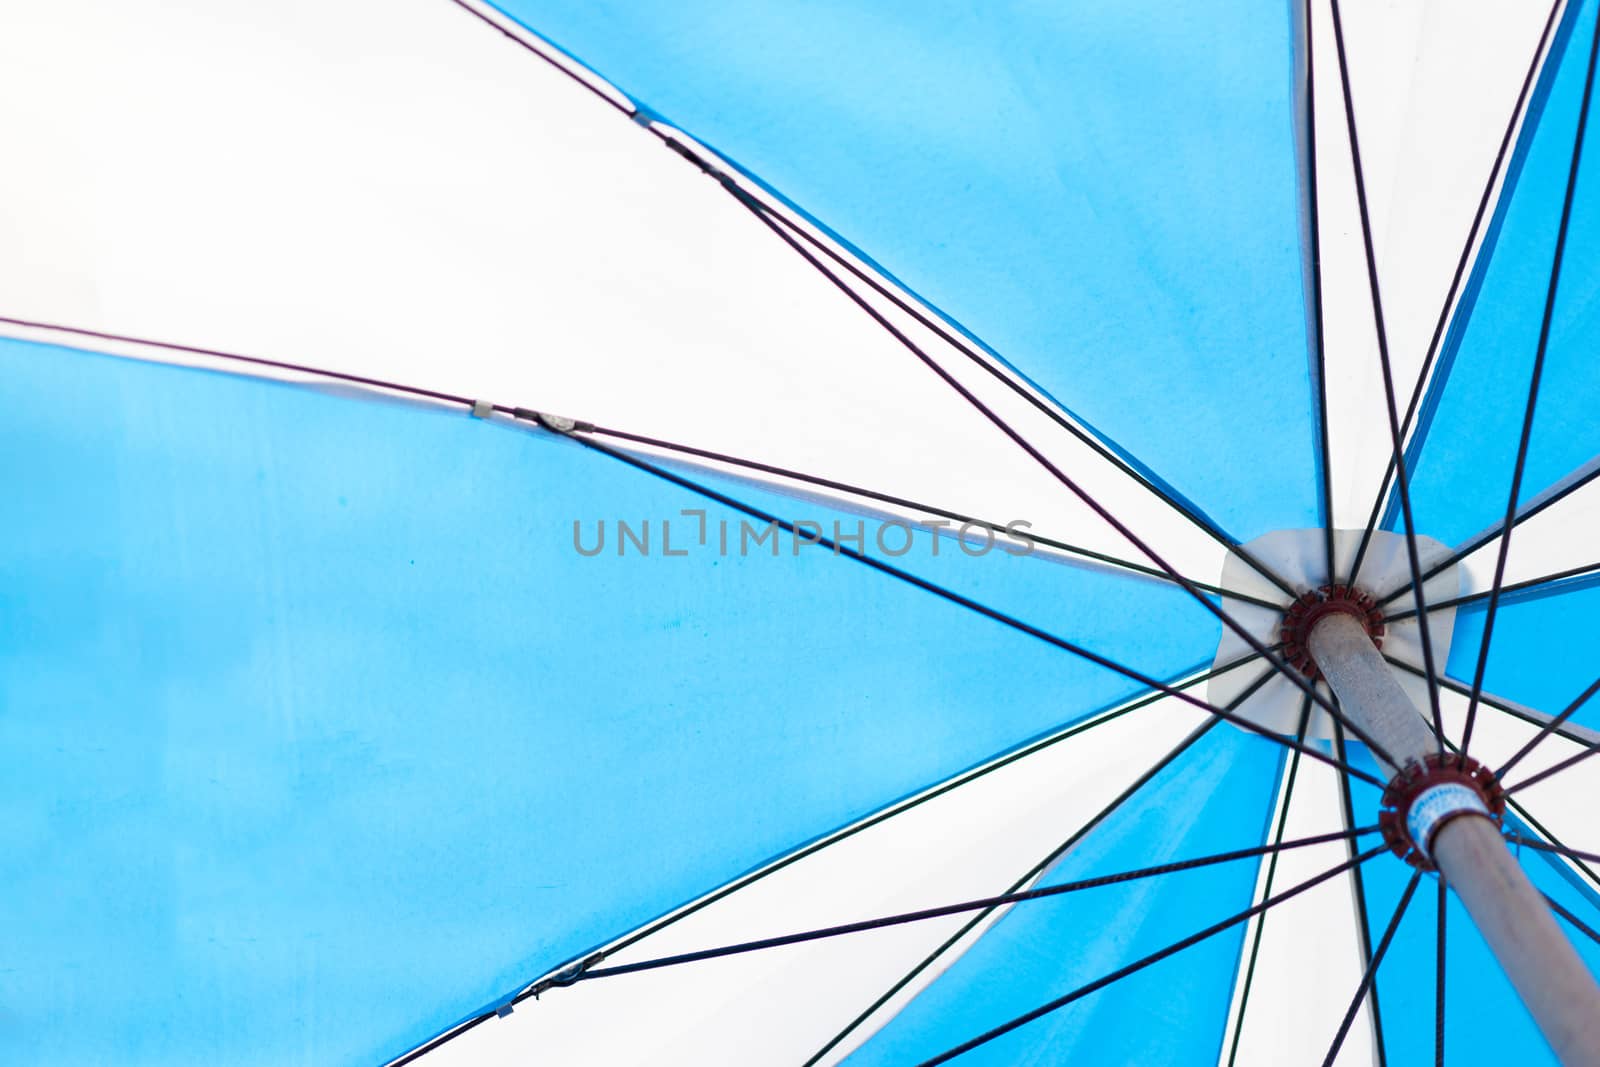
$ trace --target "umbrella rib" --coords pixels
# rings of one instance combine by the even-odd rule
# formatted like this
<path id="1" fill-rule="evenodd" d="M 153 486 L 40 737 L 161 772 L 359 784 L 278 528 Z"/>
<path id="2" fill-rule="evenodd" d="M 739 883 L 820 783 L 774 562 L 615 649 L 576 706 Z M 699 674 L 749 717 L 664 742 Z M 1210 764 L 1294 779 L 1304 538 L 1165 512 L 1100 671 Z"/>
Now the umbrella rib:
<path id="1" fill-rule="evenodd" d="M 985 911 L 1032 901 L 1050 899 L 1077 892 L 1207 867 L 1352 838 L 1350 831 L 1338 831 L 1275 844 L 1253 846 L 1232 851 L 978 899 L 777 936 L 604 967 L 588 967 L 552 981 L 552 988 L 566 987 L 585 981 L 643 972 L 946 917 L 973 911 Z M 1355 831 L 1362 835 L 1377 832 L 1376 825 Z"/>
<path id="2" fill-rule="evenodd" d="M 919 1067 L 936 1067 L 1074 1002 L 1126 977 L 1266 911 L 1388 850 L 1386 845 L 1379 845 L 1316 876 L 1133 962 L 989 1030 L 922 1063 Z"/>
<path id="3" fill-rule="evenodd" d="M 1424 582 L 1459 562 L 1491 542 L 1587 486 L 1600 477 L 1600 462 L 1559 489 L 1521 509 L 1509 524 L 1498 523 L 1468 541 L 1425 571 L 1420 579 Z M 1415 582 L 1407 582 L 1378 598 L 1380 606 L 1390 603 L 1410 590 Z"/>
<path id="4" fill-rule="evenodd" d="M 1485 693 L 1480 697 L 1483 704 L 1526 722 L 1542 727 L 1550 722 L 1549 718 L 1535 716 L 1530 712 Z M 1597 748 L 1597 741 L 1574 733 L 1569 729 L 1558 727 L 1556 731 L 1563 739 L 1584 747 L 1587 752 Z M 1463 697 L 1470 692 L 1469 688 L 1445 674 L 1441 679 L 1441 686 Z M 1421 673 L 1417 667 L 1386 653 L 1384 657 L 1388 663 L 1419 677 Z"/>
<path id="5" fill-rule="evenodd" d="M 597 425 L 586 432 L 752 470 L 874 500 L 882 503 L 935 515 L 960 523 L 981 523 L 992 528 L 1001 525 L 958 512 L 836 480 L 813 475 L 787 468 L 662 439 Z M 1029 533 L 1031 540 L 1068 553 L 1170 583 L 1174 581 L 1171 576 L 1157 568 L 1040 535 Z M 1286 605 L 1190 578 L 1190 582 L 1202 590 L 1280 612 Z"/>
<path id="6" fill-rule="evenodd" d="M 1418 621 L 1427 679 L 1432 725 L 1442 754 L 1444 741 L 1435 665 L 1426 609 L 1414 520 L 1409 491 L 1409 481 L 1403 460 L 1403 441 L 1396 404 L 1392 370 L 1359 144 L 1342 25 L 1339 0 L 1330 0 L 1330 4 L 1346 124 L 1350 146 L 1358 211 L 1369 287 L 1393 453 L 1396 464 L 1396 483 L 1404 516 L 1408 560 L 1414 583 L 1416 602 L 1424 610 Z M 1399 766 L 1399 762 L 1385 757 L 1390 764 Z M 1365 740 L 1359 731 L 1351 730 L 1354 735 Z"/>
<path id="7" fill-rule="evenodd" d="M 1597 18 L 1592 38 L 1582 99 L 1577 121 L 1562 208 L 1524 414 L 1503 523 L 1506 530 L 1500 541 L 1462 738 L 1463 753 L 1469 750 L 1486 669 L 1512 537 L 1512 531 L 1530 444 L 1538 397 L 1550 336 L 1561 271 L 1569 230 L 1596 72 L 1596 62 L 1600 55 L 1600 18 Z"/>
<path id="8" fill-rule="evenodd" d="M 753 205 L 735 193 L 744 205 L 775 221 L 946 342 L 979 367 L 1121 472 L 1144 486 L 1158 498 L 1219 544 L 1227 548 L 1291 599 L 1298 594 L 1292 586 L 1234 538 L 1191 509 L 1187 503 L 1141 472 L 1089 432 L 1067 417 L 1054 405 L 1014 379 L 992 360 L 888 286 L 786 215 L 751 197 Z M 898 341 L 908 343 L 897 331 L 880 321 Z M 830 272 L 813 263 L 820 272 L 832 279 Z"/>
<path id="9" fill-rule="evenodd" d="M 251 356 L 227 351 L 118 333 L 4 315 L 0 315 L 0 324 L 22 328 L 68 334 L 95 340 L 131 344 L 259 367 L 318 377 L 472 409 L 475 402 L 474 398 L 376 378 L 264 357 Z M 495 411 L 509 415 L 515 411 L 511 406 L 495 405 Z"/>
<path id="10" fill-rule="evenodd" d="M 1550 844 L 1561 850 L 1558 854 L 1570 863 L 1572 867 L 1581 873 L 1587 881 L 1596 887 L 1600 887 L 1600 875 L 1588 864 L 1585 855 L 1569 848 L 1535 818 L 1526 807 L 1517 800 L 1508 796 L 1507 806 L 1516 816 L 1541 835 Z"/>
<path id="11" fill-rule="evenodd" d="M 1561 571 L 1504 585 L 1500 591 L 1502 596 L 1520 592 L 1600 571 L 1600 561 L 1578 566 Z M 1486 599 L 1491 595 L 1491 591 L 1481 591 L 1434 602 L 1427 607 L 1432 612 L 1473 603 Z M 1385 621 L 1390 624 L 1414 617 L 1418 612 L 1413 608 L 1386 615 Z M 1556 594 L 1562 590 L 1550 590 L 1549 594 Z"/>
<path id="12" fill-rule="evenodd" d="M 1306 134 L 1311 281 L 1311 297 L 1313 316 L 1313 334 L 1319 426 L 1321 506 L 1327 582 L 1335 581 L 1335 558 L 1332 478 L 1332 456 L 1327 397 L 1327 373 L 1322 293 L 1320 214 L 1317 170 L 1314 48 L 1311 0 L 1305 0 L 1306 95 L 1304 113 Z"/>
<path id="13" fill-rule="evenodd" d="M 889 321 L 879 311 L 847 285 L 770 218 L 759 202 L 722 175 L 719 180 L 764 224 L 826 276 L 850 300 L 889 331 L 911 353 L 1078 498 L 1243 641 L 1250 648 L 1260 653 L 1276 670 L 1336 719 L 1343 714 L 1316 690 L 1305 677 L 1268 649 L 1227 611 L 1217 605 L 1046 456 Z M 1345 717 L 1345 727 L 1390 763 L 1396 763 L 1377 741 Z"/>
<path id="14" fill-rule="evenodd" d="M 1239 998 L 1238 1010 L 1234 1022 L 1228 1057 L 1228 1067 L 1234 1067 L 1247 1015 L 1248 1005 L 1265 924 L 1264 915 L 1254 925 Z M 1282 793 L 1283 799 L 1273 838 L 1275 843 L 1282 843 L 1293 799 L 1293 793 L 1299 767 L 1299 752 L 1289 755 L 1290 760 Z M 1272 851 L 1269 856 L 1261 893 L 1262 897 L 1270 896 L 1276 873 L 1279 851 Z M 1301 715 L 1296 734 L 1298 739 L 1304 740 L 1311 709 L 1311 702 L 1303 697 Z M 1352 834 L 1348 839 L 1353 844 L 1356 837 Z"/>
<path id="15" fill-rule="evenodd" d="M 1402 424 L 1402 436 L 1409 433 L 1422 398 L 1429 371 L 1437 357 L 1449 317 L 1466 272 L 1477 237 L 1492 201 L 1496 181 L 1500 177 L 1516 131 L 1560 11 L 1562 0 L 1554 0 L 1539 41 L 1522 82 L 1517 99 L 1503 134 L 1443 303 L 1417 380 L 1413 388 Z M 1396 458 L 1391 455 L 1356 551 L 1351 568 L 1350 584 L 1355 584 L 1395 473 Z"/>
<path id="16" fill-rule="evenodd" d="M 1437 881 L 1436 916 L 1435 1035 L 1435 1067 L 1444 1067 L 1445 1053 L 1447 926 L 1447 914 L 1448 892 L 1446 882 L 1442 878 Z"/>
<path id="17" fill-rule="evenodd" d="M 1512 785 L 1506 787 L 1507 794 L 1514 793 L 1536 784 L 1585 760 L 1600 750 L 1600 745 L 1585 749 L 1550 766 L 1539 772 Z"/>
<path id="18" fill-rule="evenodd" d="M 472 398 L 375 378 L 296 363 L 183 344 L 0 315 L 0 324 L 76 335 L 99 340 L 138 345 L 323 378 L 470 408 L 475 404 Z M 984 522 L 960 513 L 859 486 L 727 454 L 618 429 L 583 423 L 575 428 L 578 432 L 593 433 L 763 472 L 963 522 Z M 1168 582 L 1175 580 L 1160 569 L 1044 536 L 1030 535 L 1034 541 L 1062 551 Z M 1189 578 L 1197 588 L 1267 609 L 1281 610 L 1285 605 Z M 494 404 L 495 412 L 515 416 L 517 409 L 512 405 Z"/>
<path id="19" fill-rule="evenodd" d="M 1332 1044 L 1323 1062 L 1323 1067 L 1330 1067 L 1335 1061 L 1358 1011 L 1375 979 L 1376 973 L 1419 884 L 1422 874 L 1420 870 L 1414 871 L 1367 967 L 1337 1031 Z"/>
<path id="20" fill-rule="evenodd" d="M 1308 746 L 1289 739 L 1223 708 L 1219 708 L 1150 676 L 949 589 L 825 537 L 807 538 L 814 544 L 984 616 L 1151 688 L 1158 690 L 1246 730 L 1301 751 L 1318 760 L 1382 786 L 1379 779 Z M 799 533 L 794 524 L 623 451 L 604 444 L 592 438 L 568 434 L 575 442 L 764 522 L 772 524 L 794 536 Z M 1270 663 L 1280 664 L 1284 661 L 1266 651 L 1264 646 L 1255 650 Z"/>
<path id="21" fill-rule="evenodd" d="M 1571 848 L 1513 832 L 1506 833 L 1506 839 L 1518 845 L 1550 853 L 1571 859 L 1592 862 L 1600 862 L 1600 854 Z"/>
<path id="22" fill-rule="evenodd" d="M 1600 676 L 1594 681 L 1559 714 L 1546 723 L 1541 729 L 1498 768 L 1495 773 L 1497 778 L 1503 780 L 1507 772 L 1530 753 L 1536 746 L 1568 720 L 1600 689 Z"/>
<path id="23" fill-rule="evenodd" d="M 1060 844 L 1055 847 L 1008 887 L 1007 893 L 1019 891 L 1039 877 L 1057 860 L 1112 814 L 1166 767 L 1176 760 L 1218 723 L 1212 719 L 1194 730 Z M 885 991 L 806 1060 L 803 1067 L 812 1067 L 831 1051 L 918 976 L 986 919 L 994 909 L 986 909 L 970 919 Z M 1255 690 L 1273 675 L 1264 671 L 1246 692 Z"/>
<path id="24" fill-rule="evenodd" d="M 1357 932 L 1364 966 L 1372 968 L 1374 955 L 1371 926 L 1367 908 L 1367 896 L 1363 871 L 1358 867 L 1351 870 L 1352 893 L 1355 906 Z M 1373 1035 L 1378 1067 L 1384 1067 L 1387 1061 L 1383 1033 L 1380 1002 L 1374 974 L 1370 995 L 1369 1014 Z M 1339 778 L 1342 814 L 1347 828 L 1355 825 L 1353 795 L 1349 777 L 1342 774 Z M 1336 755 L 1342 760 L 1347 759 L 1346 742 L 1342 728 L 1336 722 L 1334 726 Z M 1351 856 L 1356 849 L 1350 848 Z"/>
<path id="25" fill-rule="evenodd" d="M 1581 919 L 1575 914 L 1548 894 L 1541 893 L 1551 909 L 1557 914 L 1568 921 L 1573 927 L 1583 933 L 1600 945 L 1600 932 Z"/>

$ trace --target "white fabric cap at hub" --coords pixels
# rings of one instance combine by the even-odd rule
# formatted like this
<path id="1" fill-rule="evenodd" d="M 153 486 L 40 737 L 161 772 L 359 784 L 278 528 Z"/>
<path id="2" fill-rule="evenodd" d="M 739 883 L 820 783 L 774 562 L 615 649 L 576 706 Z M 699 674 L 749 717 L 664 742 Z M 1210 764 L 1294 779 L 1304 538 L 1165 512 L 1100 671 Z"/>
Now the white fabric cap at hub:
<path id="1" fill-rule="evenodd" d="M 1334 530 L 1335 578 L 1329 579 L 1325 535 L 1321 529 L 1277 530 L 1252 540 L 1229 554 L 1218 583 L 1222 588 L 1253 598 L 1282 601 L 1286 598 L 1246 561 L 1245 554 L 1257 559 L 1302 592 L 1345 581 L 1362 537 L 1362 530 Z M 1359 588 L 1381 600 L 1411 583 L 1405 534 L 1374 530 L 1361 564 Z M 1237 709 L 1238 716 L 1285 735 L 1298 732 L 1305 692 L 1288 678 L 1278 677 L 1263 686 Z M 1270 610 L 1243 599 L 1224 597 L 1221 606 L 1259 642 L 1270 648 L 1278 644 L 1284 611 Z M 1386 623 L 1383 653 L 1420 669 L 1424 660 L 1418 615 Z M 1434 663 L 1447 662 L 1456 612 L 1453 606 L 1427 611 Z M 1427 604 L 1441 603 L 1460 594 L 1459 565 L 1451 564 L 1424 583 L 1423 596 Z M 1217 676 L 1208 683 L 1206 698 L 1214 706 L 1226 706 L 1242 692 L 1249 679 L 1240 680 L 1236 671 Z M 1217 668 L 1252 653 L 1239 635 L 1225 628 L 1214 663 Z M 1451 554 L 1449 548 L 1436 540 L 1419 535 L 1416 545 L 1424 572 Z M 1429 707 L 1426 683 L 1408 671 L 1396 671 L 1397 679 L 1419 709 Z M 1306 729 L 1307 739 L 1332 739 L 1333 723 L 1325 711 L 1313 705 Z M 1416 608 L 1415 599 L 1409 592 L 1384 607 L 1391 614 Z"/>

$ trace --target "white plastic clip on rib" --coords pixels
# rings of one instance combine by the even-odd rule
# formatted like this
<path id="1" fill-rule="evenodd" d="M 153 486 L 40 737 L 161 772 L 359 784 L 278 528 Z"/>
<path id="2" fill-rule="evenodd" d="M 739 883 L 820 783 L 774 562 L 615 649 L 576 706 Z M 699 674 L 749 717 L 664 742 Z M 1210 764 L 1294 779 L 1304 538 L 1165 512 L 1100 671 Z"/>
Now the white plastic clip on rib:
<path id="1" fill-rule="evenodd" d="M 546 428 L 563 434 L 570 433 L 579 425 L 576 420 L 567 417 L 545 413 L 539 413 L 538 422 Z"/>

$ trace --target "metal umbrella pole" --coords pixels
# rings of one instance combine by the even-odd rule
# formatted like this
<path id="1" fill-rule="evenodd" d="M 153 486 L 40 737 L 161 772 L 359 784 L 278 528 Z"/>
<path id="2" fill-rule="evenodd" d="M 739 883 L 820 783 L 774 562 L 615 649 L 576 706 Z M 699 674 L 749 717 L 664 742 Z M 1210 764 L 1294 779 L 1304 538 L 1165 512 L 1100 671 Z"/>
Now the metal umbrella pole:
<path id="1" fill-rule="evenodd" d="M 1395 776 L 1385 797 L 1393 834 L 1401 834 L 1413 849 L 1412 862 L 1436 869 L 1456 893 L 1562 1064 L 1600 1066 L 1600 987 L 1557 925 L 1550 908 L 1511 854 L 1492 817 L 1501 803 L 1497 784 L 1487 769 L 1464 757 L 1440 756 L 1438 740 L 1398 683 L 1375 645 L 1364 620 L 1351 610 L 1331 610 L 1310 626 L 1308 648 L 1316 667 L 1338 697 L 1344 711 L 1402 765 L 1387 768 Z"/>

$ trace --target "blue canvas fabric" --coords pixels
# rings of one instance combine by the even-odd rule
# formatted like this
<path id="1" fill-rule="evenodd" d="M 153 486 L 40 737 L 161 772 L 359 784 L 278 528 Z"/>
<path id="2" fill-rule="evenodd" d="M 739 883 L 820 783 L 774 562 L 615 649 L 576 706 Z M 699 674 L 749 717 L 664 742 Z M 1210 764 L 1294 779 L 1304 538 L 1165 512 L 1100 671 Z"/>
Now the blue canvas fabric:
<path id="1" fill-rule="evenodd" d="M 817 547 L 663 557 L 658 525 L 653 555 L 575 552 L 572 524 L 655 520 L 703 507 L 711 525 L 741 517 L 653 476 L 544 432 L 488 424 L 459 413 L 19 342 L 0 343 L 0 482 L 7 486 L 0 529 L 0 811 L 0 1003 L 0 1059 L 12 1064 L 376 1063 L 515 993 L 523 982 L 789 849 L 1141 688 L 1121 677 Z M 895 562 L 1166 678 L 1209 660 L 1217 624 L 1169 586 L 997 552 L 973 559 L 946 542 L 937 558 L 925 543 Z M 806 505 L 807 518 L 855 520 Z M 793 516 L 795 500 L 764 498 Z"/>
<path id="2" fill-rule="evenodd" d="M 1160 3 L 989 5 L 930 3 L 630 3 L 506 0 L 497 6 L 631 96 L 641 109 L 691 134 L 851 245 L 982 341 L 1238 539 L 1318 522 L 1312 408 L 1299 233 L 1292 5 L 1234 2 L 1183 9 Z M 1230 417 L 1245 393 L 1253 399 L 1248 419 Z"/>
<path id="3" fill-rule="evenodd" d="M 1552 714 L 1560 713 L 1600 675 L 1600 664 L 1594 660 L 1593 618 L 1600 607 L 1600 588 L 1584 584 L 1568 588 L 1552 596 L 1503 602 L 1497 612 L 1483 687 L 1491 693 Z M 1446 672 L 1471 686 L 1484 631 L 1487 606 L 1482 602 L 1461 609 Z M 1600 729 L 1600 709 L 1593 700 L 1579 709 L 1571 719 L 1578 724 Z"/>

